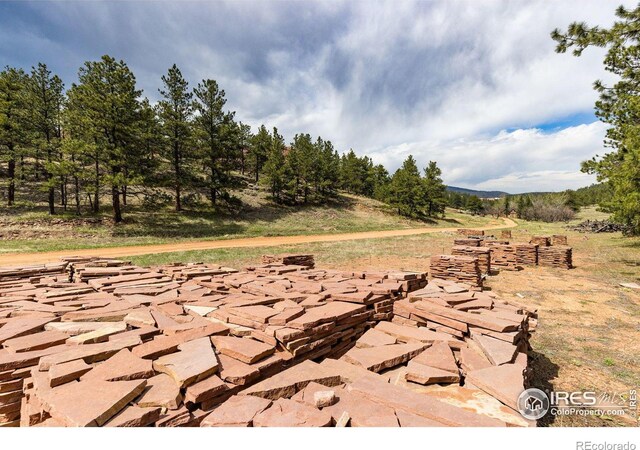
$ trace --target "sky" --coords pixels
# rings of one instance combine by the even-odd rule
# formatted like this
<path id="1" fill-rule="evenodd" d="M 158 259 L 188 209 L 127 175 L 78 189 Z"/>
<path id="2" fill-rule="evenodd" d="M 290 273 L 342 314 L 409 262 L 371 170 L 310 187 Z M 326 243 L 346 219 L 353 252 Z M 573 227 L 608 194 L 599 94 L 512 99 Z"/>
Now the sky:
<path id="1" fill-rule="evenodd" d="M 607 126 L 597 120 L 592 109 L 597 96 L 591 87 L 596 79 L 613 81 L 602 67 L 603 49 L 588 49 L 579 59 L 567 54 L 556 54 L 549 33 L 574 21 L 610 26 L 617 4 L 636 5 L 629 0 L 525 0 L 319 1 L 229 1 L 0 2 L 0 65 L 28 68 L 43 61 L 70 86 L 83 62 L 108 54 L 125 61 L 136 75 L 138 85 L 152 101 L 159 99 L 160 78 L 174 62 L 193 86 L 206 77 L 216 79 L 226 92 L 228 108 L 236 111 L 236 117 L 256 130 L 258 126 L 277 127 L 289 142 L 300 131 L 332 141 L 340 153 L 352 148 L 358 155 L 367 155 L 393 173 L 411 153 L 421 168 L 434 159 L 442 169 L 445 184 L 481 190 L 500 190 L 512 193 L 574 189 L 596 182 L 593 176 L 580 173 L 580 162 L 607 151 L 602 145 Z"/>

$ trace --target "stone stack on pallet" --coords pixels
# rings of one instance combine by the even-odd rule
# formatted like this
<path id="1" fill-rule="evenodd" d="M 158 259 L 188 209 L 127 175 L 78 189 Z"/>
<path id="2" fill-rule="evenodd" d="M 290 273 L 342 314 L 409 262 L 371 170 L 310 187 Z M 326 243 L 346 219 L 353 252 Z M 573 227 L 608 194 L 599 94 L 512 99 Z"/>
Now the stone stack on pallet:
<path id="1" fill-rule="evenodd" d="M 539 247 L 538 252 L 538 264 L 542 266 L 566 269 L 570 269 L 573 267 L 572 260 L 572 248 L 567 246 L 550 246 L 548 247 Z"/>
<path id="2" fill-rule="evenodd" d="M 486 275 L 490 274 L 491 270 L 491 249 L 487 247 L 464 246 L 454 245 L 452 248 L 452 255 L 456 255 L 473 257 L 478 259 L 478 263 L 481 273 Z"/>
<path id="3" fill-rule="evenodd" d="M 460 235 L 468 237 L 483 236 L 485 235 L 484 230 L 464 229 L 457 229 L 457 234 Z"/>
<path id="4" fill-rule="evenodd" d="M 491 250 L 491 266 L 500 270 L 511 270 L 513 271 L 521 269 L 517 259 L 517 250 L 515 245 L 504 244 L 490 241 L 485 241 L 485 243 Z"/>
<path id="5" fill-rule="evenodd" d="M 287 265 L 291 265 L 304 266 L 312 269 L 315 265 L 314 256 L 309 254 L 285 254 L 281 255 L 262 255 L 262 264 L 271 264 L 275 263 Z"/>
<path id="6" fill-rule="evenodd" d="M 476 289 L 482 290 L 483 280 L 482 273 L 479 266 L 477 258 L 465 256 L 443 255 L 431 256 L 430 263 L 430 272 L 432 277 L 447 280 L 451 280 L 467 284 Z"/>
<path id="7" fill-rule="evenodd" d="M 475 238 L 458 238 L 454 239 L 454 245 L 459 246 L 463 246 L 478 247 L 481 245 L 482 241 L 481 239 Z"/>
<path id="8" fill-rule="evenodd" d="M 510 239 L 512 238 L 512 234 L 511 230 L 502 230 L 500 235 L 501 239 Z"/>
<path id="9" fill-rule="evenodd" d="M 537 265 L 538 261 L 538 244 L 517 243 L 512 244 L 516 250 L 516 264 L 524 266 L 533 266 Z"/>
<path id="10" fill-rule="evenodd" d="M 549 246 L 551 242 L 551 238 L 548 236 L 532 236 L 529 243 L 538 245 L 540 248 L 543 247 Z"/>
<path id="11" fill-rule="evenodd" d="M 567 246 L 568 244 L 567 236 L 565 235 L 552 235 L 551 238 L 551 245 L 554 246 Z"/>
<path id="12" fill-rule="evenodd" d="M 254 271 L 239 271 L 215 265 L 189 264 L 147 268 L 117 267 L 113 276 L 88 277 L 88 281 L 69 282 L 65 273 L 34 277 L 31 270 L 12 270 L 11 279 L 0 282 L 0 426 L 50 426 L 170 426 L 198 424 L 207 412 L 234 394 L 304 360 L 342 356 L 373 324 L 393 318 L 393 304 L 412 290 L 426 286 L 426 273 L 390 272 L 347 272 L 299 269 L 283 274 Z M 81 275 L 91 268 L 82 260 Z"/>

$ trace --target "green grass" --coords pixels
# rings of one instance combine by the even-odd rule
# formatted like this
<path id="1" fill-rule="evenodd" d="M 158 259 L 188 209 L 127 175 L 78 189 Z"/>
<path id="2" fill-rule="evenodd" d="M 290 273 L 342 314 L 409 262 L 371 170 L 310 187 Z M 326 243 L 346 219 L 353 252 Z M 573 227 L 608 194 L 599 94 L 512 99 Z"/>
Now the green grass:
<path id="1" fill-rule="evenodd" d="M 108 211 L 87 219 L 67 213 L 51 217 L 40 209 L 16 209 L 2 219 L 2 234 L 7 236 L 14 232 L 10 239 L 0 240 L 0 252 L 37 252 L 136 245 L 147 245 L 169 243 L 179 241 L 212 240 L 265 236 L 287 236 L 313 234 L 330 234 L 416 228 L 427 226 L 435 227 L 482 226 L 489 222 L 489 218 L 471 215 L 455 211 L 448 211 L 444 219 L 422 221 L 400 217 L 382 203 L 370 199 L 348 195 L 341 195 L 331 204 L 320 206 L 315 205 L 291 207 L 274 205 L 267 200 L 263 191 L 252 190 L 239 196 L 244 204 L 236 214 L 204 207 L 177 212 L 168 207 L 150 210 L 130 205 L 124 212 L 125 221 L 115 226 L 108 217 Z"/>

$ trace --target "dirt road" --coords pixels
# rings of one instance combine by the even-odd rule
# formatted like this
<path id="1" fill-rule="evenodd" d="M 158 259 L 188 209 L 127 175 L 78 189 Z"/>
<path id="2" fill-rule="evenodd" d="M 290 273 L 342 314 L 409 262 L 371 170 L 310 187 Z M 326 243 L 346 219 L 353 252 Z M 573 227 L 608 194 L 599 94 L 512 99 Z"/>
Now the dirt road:
<path id="1" fill-rule="evenodd" d="M 0 266 L 10 266 L 60 261 L 61 256 L 88 256 L 97 255 L 103 257 L 114 258 L 159 253 L 180 252 L 184 251 L 231 248 L 264 247 L 322 242 L 331 242 L 394 237 L 443 232 L 454 232 L 457 228 L 422 227 L 424 228 L 392 230 L 334 234 L 244 238 L 221 240 L 197 241 L 184 241 L 172 243 L 142 246 L 132 246 L 97 248 L 47 252 L 25 253 L 10 253 L 0 255 Z M 517 223 L 510 219 L 503 217 L 503 223 L 490 226 L 473 228 L 479 230 L 487 230 L 516 227 Z"/>

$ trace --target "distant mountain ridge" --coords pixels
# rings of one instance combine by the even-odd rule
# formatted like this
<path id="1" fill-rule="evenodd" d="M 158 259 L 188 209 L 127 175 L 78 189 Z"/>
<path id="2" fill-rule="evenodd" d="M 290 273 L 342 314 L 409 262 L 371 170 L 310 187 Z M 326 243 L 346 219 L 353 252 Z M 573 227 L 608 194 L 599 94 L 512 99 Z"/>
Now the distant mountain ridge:
<path id="1" fill-rule="evenodd" d="M 502 191 L 485 191 L 468 189 L 459 187 L 451 186 L 447 186 L 446 189 L 451 192 L 461 193 L 462 194 L 475 195 L 480 198 L 494 198 L 503 197 L 510 194 L 506 192 Z"/>

